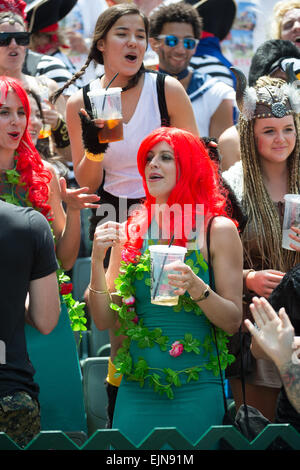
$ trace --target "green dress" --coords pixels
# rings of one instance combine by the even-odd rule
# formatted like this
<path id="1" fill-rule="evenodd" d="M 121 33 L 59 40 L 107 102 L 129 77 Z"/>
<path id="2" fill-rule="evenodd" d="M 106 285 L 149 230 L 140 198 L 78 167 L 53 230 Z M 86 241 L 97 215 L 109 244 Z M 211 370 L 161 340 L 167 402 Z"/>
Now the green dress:
<path id="1" fill-rule="evenodd" d="M 74 334 L 71 328 L 69 317 L 66 306 L 62 303 L 58 324 L 49 335 L 43 335 L 36 329 L 26 324 L 25 331 L 28 354 L 31 362 L 36 372 L 34 379 L 40 388 L 39 397 L 41 416 L 41 431 L 58 430 L 66 432 L 82 431 L 87 433 L 87 428 L 80 366 Z M 0 199 L 5 194 L 11 197 L 6 201 L 21 206 L 26 206 L 25 192 L 23 187 L 8 184 L 0 174 Z"/>
<path id="2" fill-rule="evenodd" d="M 113 428 L 118 429 L 137 446 L 155 427 L 175 427 L 188 439 L 194 444 L 212 425 L 221 425 L 224 412 L 222 389 L 220 377 L 203 367 L 198 379 L 187 382 L 187 374 L 180 374 L 181 387 L 174 387 L 174 399 L 169 399 L 166 394 L 161 395 L 154 391 L 146 378 L 143 388 L 137 381 L 130 381 L 123 377 L 119 388 L 114 414 Z M 150 367 L 161 369 L 168 368 L 175 370 L 180 370 L 200 364 L 205 365 L 208 361 L 208 357 L 205 353 L 205 346 L 208 338 L 212 338 L 212 332 L 211 325 L 203 313 L 197 316 L 193 311 L 186 311 L 184 308 L 176 312 L 173 307 L 154 305 L 150 303 L 149 272 L 145 272 L 143 280 L 135 280 L 135 286 L 136 312 L 139 319 L 143 319 L 145 326 L 152 330 L 157 327 L 162 329 L 164 335 L 168 335 L 170 344 L 184 337 L 185 333 L 190 333 L 201 342 L 200 354 L 184 351 L 179 357 L 172 357 L 169 353 L 169 348 L 163 352 L 157 344 L 150 348 L 139 348 L 136 341 L 131 341 L 130 351 L 134 364 L 141 356 L 145 359 Z M 199 264 L 196 251 L 187 254 L 185 262 L 190 263 L 204 282 L 209 283 L 209 274 L 205 261 Z M 215 344 L 210 343 L 213 347 L 212 353 L 216 356 Z"/>

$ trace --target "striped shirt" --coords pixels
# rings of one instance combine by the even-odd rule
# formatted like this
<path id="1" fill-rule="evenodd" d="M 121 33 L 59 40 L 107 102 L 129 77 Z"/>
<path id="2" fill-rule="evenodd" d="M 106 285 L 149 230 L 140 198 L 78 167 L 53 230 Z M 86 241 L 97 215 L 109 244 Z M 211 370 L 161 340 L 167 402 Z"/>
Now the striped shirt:
<path id="1" fill-rule="evenodd" d="M 29 75 L 34 76 L 38 76 L 45 75 L 49 78 L 53 80 L 57 83 L 60 88 L 72 77 L 71 73 L 67 68 L 65 64 L 58 58 L 47 55 L 39 54 L 28 49 L 23 66 L 23 73 Z M 65 90 L 64 94 L 68 96 L 75 93 L 78 89 L 77 85 L 72 84 Z"/>
<path id="2" fill-rule="evenodd" d="M 214 78 L 217 78 L 233 88 L 234 85 L 231 73 L 228 67 L 222 63 L 219 59 L 214 56 L 210 55 L 202 55 L 200 56 L 193 56 L 190 62 L 190 66 L 202 73 L 207 74 Z"/>

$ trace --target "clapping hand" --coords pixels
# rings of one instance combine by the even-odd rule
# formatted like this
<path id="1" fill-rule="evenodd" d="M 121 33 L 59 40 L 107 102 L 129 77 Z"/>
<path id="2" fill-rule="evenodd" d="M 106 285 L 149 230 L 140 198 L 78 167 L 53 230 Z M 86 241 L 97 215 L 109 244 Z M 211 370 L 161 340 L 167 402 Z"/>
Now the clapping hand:
<path id="1" fill-rule="evenodd" d="M 104 259 L 108 248 L 117 246 L 122 247 L 126 240 L 126 235 L 124 225 L 117 222 L 110 221 L 97 226 L 94 234 L 93 249 L 93 257 L 102 260 Z"/>
<path id="2" fill-rule="evenodd" d="M 87 208 L 98 208 L 100 205 L 96 203 L 101 199 L 97 194 L 88 194 L 89 188 L 87 187 L 83 187 L 76 189 L 68 189 L 65 178 L 61 177 L 60 179 L 60 183 L 61 197 L 63 201 L 67 206 L 67 210 L 79 210 Z"/>
<path id="3" fill-rule="evenodd" d="M 250 305 L 250 309 L 256 324 L 255 327 L 248 318 L 244 323 L 259 346 L 274 362 L 279 367 L 283 364 L 291 360 L 293 350 L 294 334 L 294 329 L 284 308 L 280 308 L 278 315 L 267 300 L 263 298 L 254 297 Z"/>

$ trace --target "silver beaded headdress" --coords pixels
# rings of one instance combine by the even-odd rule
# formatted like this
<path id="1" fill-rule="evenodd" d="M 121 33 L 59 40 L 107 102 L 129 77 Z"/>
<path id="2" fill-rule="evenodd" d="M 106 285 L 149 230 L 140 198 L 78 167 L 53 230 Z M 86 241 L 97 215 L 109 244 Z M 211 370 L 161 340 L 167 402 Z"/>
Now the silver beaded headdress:
<path id="1" fill-rule="evenodd" d="M 292 63 L 287 72 L 288 82 L 280 86 L 266 84 L 258 88 L 248 86 L 246 77 L 241 70 L 235 67 L 230 67 L 237 79 L 236 92 L 236 99 L 238 107 L 244 119 L 249 120 L 256 118 L 266 118 L 270 117 L 281 118 L 288 115 L 300 112 L 300 90 L 297 86 L 300 82 L 292 71 Z"/>

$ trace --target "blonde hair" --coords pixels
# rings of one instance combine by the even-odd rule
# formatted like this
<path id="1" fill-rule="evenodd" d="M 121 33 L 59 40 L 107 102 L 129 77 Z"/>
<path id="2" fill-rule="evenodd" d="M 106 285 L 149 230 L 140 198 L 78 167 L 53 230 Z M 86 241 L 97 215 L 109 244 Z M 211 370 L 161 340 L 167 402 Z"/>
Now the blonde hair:
<path id="1" fill-rule="evenodd" d="M 300 262 L 300 253 L 286 250 L 281 247 L 282 241 L 282 230 L 281 223 L 277 208 L 272 200 L 266 187 L 263 178 L 260 160 L 255 143 L 254 130 L 254 125 L 255 119 L 248 121 L 241 116 L 239 122 L 239 127 L 241 151 L 241 158 L 243 166 L 244 190 L 243 199 L 243 203 L 248 220 L 242 236 L 245 260 L 248 266 L 253 267 L 254 263 L 251 243 L 254 239 L 257 243 L 259 254 L 261 261 L 261 266 L 255 266 L 257 270 L 271 268 L 285 272 Z M 296 141 L 294 149 L 287 161 L 288 173 L 288 193 L 298 194 L 300 191 L 300 164 L 299 119 L 298 115 L 293 114 L 294 123 L 296 130 Z M 259 88 L 263 85 L 268 84 L 281 87 L 285 81 L 279 79 L 269 78 L 269 83 L 266 83 L 268 78 L 264 77 L 262 83 L 258 80 L 255 89 Z"/>
<path id="2" fill-rule="evenodd" d="M 271 26 L 271 37 L 274 39 L 281 39 L 281 34 L 282 22 L 283 18 L 287 12 L 295 8 L 299 8 L 300 10 L 300 1 L 298 0 L 292 0 L 288 1 L 280 1 L 276 3 L 273 9 L 273 20 Z"/>

